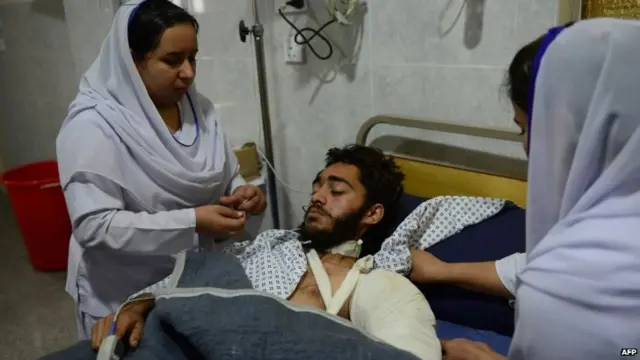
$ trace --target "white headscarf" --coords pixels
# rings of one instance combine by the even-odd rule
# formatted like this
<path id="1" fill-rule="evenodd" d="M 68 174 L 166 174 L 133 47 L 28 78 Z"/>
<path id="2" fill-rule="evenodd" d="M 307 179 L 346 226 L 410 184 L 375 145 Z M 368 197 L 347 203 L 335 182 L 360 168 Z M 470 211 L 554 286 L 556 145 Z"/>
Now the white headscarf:
<path id="1" fill-rule="evenodd" d="M 536 85 L 530 149 L 527 218 L 527 266 L 521 274 L 517 295 L 519 304 L 518 321 L 510 359 L 595 359 L 618 358 L 621 346 L 638 346 L 640 312 L 640 22 L 608 19 L 594 19 L 580 22 L 562 32 L 550 46 L 543 59 Z"/>
<path id="2" fill-rule="evenodd" d="M 164 123 L 149 96 L 133 62 L 128 40 L 128 26 L 132 14 L 143 1 L 129 1 L 117 11 L 112 27 L 103 44 L 99 56 L 82 78 L 78 95 L 70 107 L 68 117 L 63 123 L 57 142 L 57 146 L 61 183 L 64 188 L 72 181 L 82 181 L 86 178 L 97 175 L 112 181 L 147 204 L 169 204 L 168 208 L 187 207 L 205 204 L 222 194 L 237 166 L 235 157 L 226 153 L 225 140 L 217 121 L 213 105 L 197 92 L 194 85 L 188 90 L 199 125 L 198 139 L 192 147 L 186 148 L 176 141 Z M 188 104 L 186 111 L 192 112 Z"/>

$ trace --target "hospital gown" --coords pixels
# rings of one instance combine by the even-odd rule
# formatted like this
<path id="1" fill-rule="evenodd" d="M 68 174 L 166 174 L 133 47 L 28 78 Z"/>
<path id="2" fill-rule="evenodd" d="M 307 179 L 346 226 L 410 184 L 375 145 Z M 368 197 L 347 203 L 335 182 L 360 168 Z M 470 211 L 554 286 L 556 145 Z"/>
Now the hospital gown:
<path id="1" fill-rule="evenodd" d="M 466 227 L 482 221 L 496 214 L 503 208 L 505 201 L 487 198 L 444 196 L 425 201 L 406 218 L 389 238 L 384 241 L 379 252 L 373 256 L 375 268 L 388 270 L 407 275 L 411 269 L 410 248 L 420 248 L 425 249 L 457 233 Z M 291 296 L 307 270 L 307 259 L 298 232 L 290 230 L 268 230 L 260 234 L 255 240 L 233 244 L 222 250 L 235 255 L 239 259 L 255 289 L 267 292 L 284 299 Z M 135 294 L 147 293 L 167 287 L 170 278 L 166 278 L 160 282 Z"/>

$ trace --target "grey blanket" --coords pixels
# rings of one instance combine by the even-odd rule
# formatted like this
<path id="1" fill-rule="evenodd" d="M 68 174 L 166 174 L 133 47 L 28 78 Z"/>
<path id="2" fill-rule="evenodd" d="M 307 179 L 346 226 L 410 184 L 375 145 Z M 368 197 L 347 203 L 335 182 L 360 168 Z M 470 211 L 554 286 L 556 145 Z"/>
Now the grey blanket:
<path id="1" fill-rule="evenodd" d="M 177 262 L 176 286 L 165 295 L 158 296 L 154 310 L 149 314 L 142 341 L 136 350 L 127 349 L 123 359 L 127 360 L 176 359 L 245 359 L 338 360 L 373 359 L 416 360 L 415 356 L 374 339 L 355 328 L 349 323 L 315 309 L 295 307 L 285 301 L 266 293 L 253 290 L 243 268 L 234 256 L 222 253 L 189 253 Z M 42 358 L 48 360 L 75 360 L 96 359 L 96 353 L 91 350 L 89 342 L 81 342 L 70 348 Z"/>

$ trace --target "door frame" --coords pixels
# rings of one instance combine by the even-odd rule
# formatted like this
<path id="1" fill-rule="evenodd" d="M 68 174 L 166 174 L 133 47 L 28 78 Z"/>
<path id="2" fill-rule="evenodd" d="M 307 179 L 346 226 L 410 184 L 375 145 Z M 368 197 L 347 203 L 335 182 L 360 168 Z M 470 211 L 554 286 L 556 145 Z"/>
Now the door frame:
<path id="1" fill-rule="evenodd" d="M 558 10 L 557 23 L 560 25 L 565 24 L 569 22 L 581 20 L 582 16 L 582 10 L 583 0 L 558 0 Z"/>

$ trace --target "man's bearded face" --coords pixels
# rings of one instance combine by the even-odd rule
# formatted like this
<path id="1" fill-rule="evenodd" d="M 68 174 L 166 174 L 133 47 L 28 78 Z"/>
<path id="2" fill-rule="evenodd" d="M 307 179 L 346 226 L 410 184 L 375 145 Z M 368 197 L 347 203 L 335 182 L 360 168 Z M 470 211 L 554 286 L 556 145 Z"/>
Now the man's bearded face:
<path id="1" fill-rule="evenodd" d="M 343 215 L 339 217 L 335 217 L 330 214 L 319 204 L 313 204 L 306 209 L 304 217 L 304 221 L 299 231 L 301 236 L 301 240 L 310 242 L 307 247 L 314 249 L 319 252 L 325 252 L 347 241 L 355 240 L 358 235 L 362 218 L 366 210 L 365 205 L 355 211 Z M 318 226 L 318 221 L 321 217 L 325 226 Z M 327 222 L 332 225 L 326 226 Z"/>

